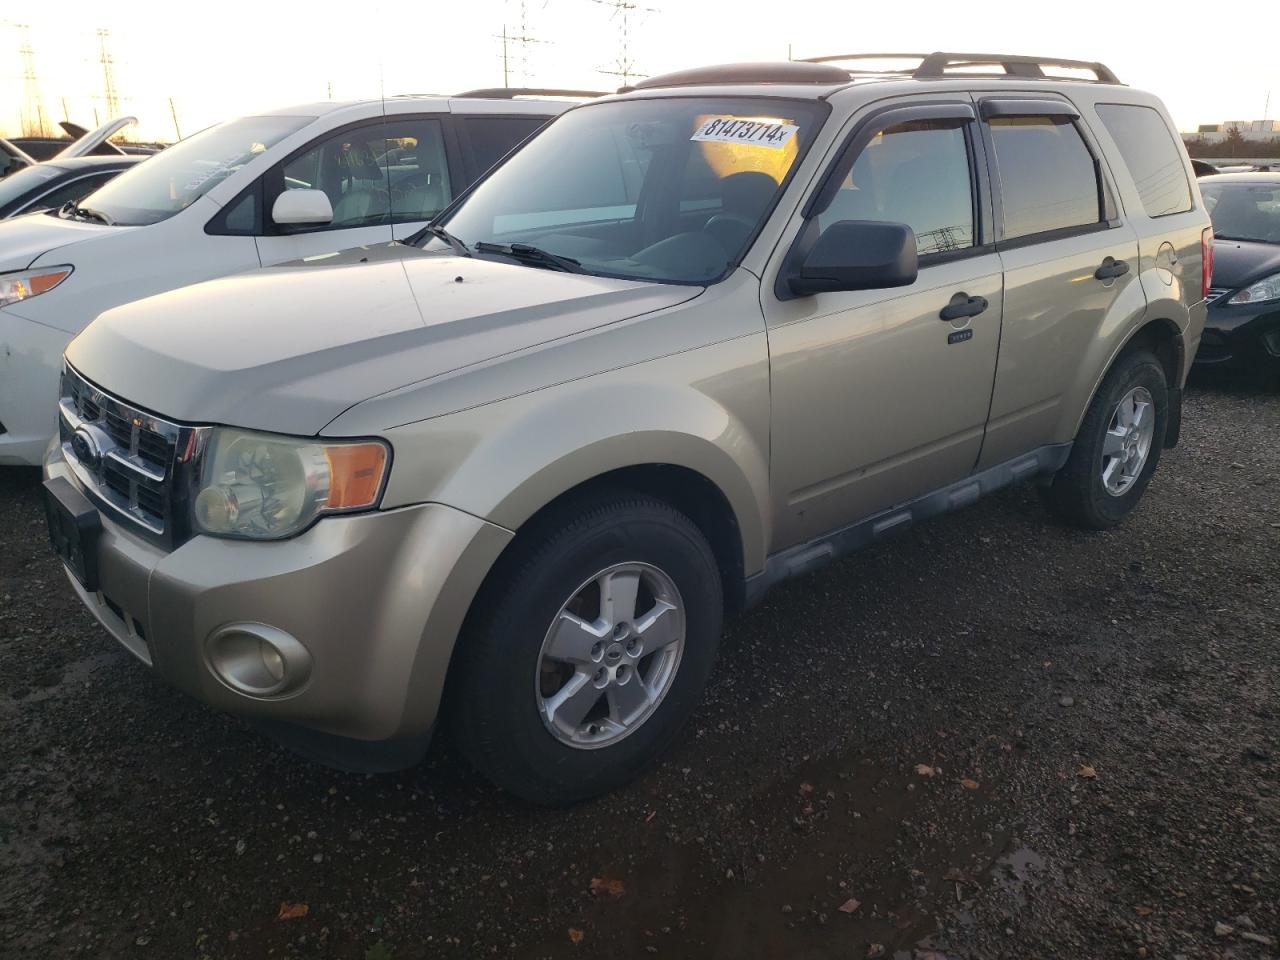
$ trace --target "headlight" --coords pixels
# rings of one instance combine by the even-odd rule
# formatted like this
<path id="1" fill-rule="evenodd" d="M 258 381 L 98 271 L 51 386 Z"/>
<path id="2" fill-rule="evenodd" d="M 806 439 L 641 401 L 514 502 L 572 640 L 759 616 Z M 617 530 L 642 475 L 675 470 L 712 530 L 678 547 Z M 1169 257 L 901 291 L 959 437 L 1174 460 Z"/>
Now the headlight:
<path id="1" fill-rule="evenodd" d="M 71 275 L 73 267 L 69 265 L 63 265 L 32 270 L 0 274 L 0 307 L 32 298 L 53 289 Z"/>
<path id="2" fill-rule="evenodd" d="M 373 508 L 380 497 L 390 458 L 388 446 L 380 441 L 340 442 L 334 443 L 247 432 L 229 428 L 216 428 L 206 452 L 202 474 L 193 509 L 194 528 L 200 532 L 218 536 L 277 540 L 303 531 L 320 515 Z"/>
<path id="3" fill-rule="evenodd" d="M 1232 305 L 1257 303 L 1280 299 L 1280 274 L 1276 274 L 1259 281 L 1240 291 L 1227 302 Z"/>

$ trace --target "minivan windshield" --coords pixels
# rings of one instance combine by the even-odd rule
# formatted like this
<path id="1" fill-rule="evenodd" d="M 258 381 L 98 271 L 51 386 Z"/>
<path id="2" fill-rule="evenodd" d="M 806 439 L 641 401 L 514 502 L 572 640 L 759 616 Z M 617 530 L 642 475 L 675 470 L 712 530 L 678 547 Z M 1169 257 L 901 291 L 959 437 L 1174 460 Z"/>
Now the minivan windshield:
<path id="1" fill-rule="evenodd" d="M 1273 181 L 1230 182 L 1199 180 L 1200 188 L 1211 217 L 1215 235 L 1220 239 L 1251 241 L 1280 244 L 1280 179 Z"/>
<path id="2" fill-rule="evenodd" d="M 306 116 L 259 116 L 235 119 L 204 130 L 170 147 L 121 174 L 81 201 L 81 206 L 103 214 L 115 225 L 146 225 L 162 221 L 184 209 L 257 156 L 314 119 Z"/>
<path id="3" fill-rule="evenodd" d="M 702 285 L 723 278 L 744 254 L 827 115 L 824 103 L 770 98 L 667 98 L 610 101 L 566 112 L 498 168 L 452 211 L 435 223 L 474 255 L 507 259 L 535 266 L 616 277 Z M 446 239 L 436 234 L 427 241 L 447 250 Z"/>

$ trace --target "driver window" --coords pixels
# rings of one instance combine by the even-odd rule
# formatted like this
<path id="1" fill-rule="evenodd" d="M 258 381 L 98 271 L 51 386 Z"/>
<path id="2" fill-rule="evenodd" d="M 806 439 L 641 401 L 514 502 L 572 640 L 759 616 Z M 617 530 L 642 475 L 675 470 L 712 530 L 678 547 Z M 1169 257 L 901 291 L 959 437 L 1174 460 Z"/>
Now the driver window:
<path id="1" fill-rule="evenodd" d="M 376 124 L 342 132 L 284 164 L 284 189 L 318 189 L 326 192 L 335 213 L 332 222 L 318 229 L 339 229 L 431 220 L 452 198 L 440 122 L 436 120 L 402 120 Z"/>
<path id="2" fill-rule="evenodd" d="M 974 246 L 974 222 L 970 165 L 963 121 L 931 120 L 908 122 L 885 128 L 863 149 L 844 177 L 832 201 L 818 217 L 820 229 L 840 220 L 864 220 L 905 223 L 915 231 L 918 251 L 921 256 L 967 248 Z"/>

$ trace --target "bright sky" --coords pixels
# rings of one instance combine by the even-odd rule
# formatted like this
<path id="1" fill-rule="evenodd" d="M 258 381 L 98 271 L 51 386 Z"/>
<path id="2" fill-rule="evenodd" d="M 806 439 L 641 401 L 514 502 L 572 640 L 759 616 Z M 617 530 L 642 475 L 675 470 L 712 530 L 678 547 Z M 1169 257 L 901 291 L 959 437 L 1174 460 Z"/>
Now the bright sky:
<path id="1" fill-rule="evenodd" d="M 97 28 L 106 28 L 121 111 L 140 118 L 139 136 L 173 140 L 172 97 L 183 135 L 228 117 L 321 98 L 350 99 L 413 92 L 447 93 L 503 83 L 502 34 L 533 37 L 537 42 L 507 44 L 510 84 L 614 89 L 620 80 L 601 71 L 619 71 L 624 30 L 633 73 L 643 75 L 710 63 L 786 59 L 789 43 L 796 58 L 832 53 L 934 49 L 1022 53 L 1104 61 L 1126 82 L 1162 96 L 1182 130 L 1230 119 L 1261 119 L 1270 89 L 1270 118 L 1280 117 L 1280 4 L 1273 0 L 1227 8 L 1213 15 L 1218 27 L 1238 15 L 1238 29 L 1209 31 L 1204 4 L 1169 0 L 1160 3 L 918 0 L 889 3 L 825 0 L 776 0 L 771 4 L 706 0 L 632 0 L 625 19 L 615 0 L 411 0 L 292 4 L 230 0 L 201 5 L 62 0 L 0 14 L 0 133 L 17 134 L 28 98 L 21 47 L 29 39 L 43 108 L 51 124 L 65 115 L 87 127 L 107 113 Z"/>

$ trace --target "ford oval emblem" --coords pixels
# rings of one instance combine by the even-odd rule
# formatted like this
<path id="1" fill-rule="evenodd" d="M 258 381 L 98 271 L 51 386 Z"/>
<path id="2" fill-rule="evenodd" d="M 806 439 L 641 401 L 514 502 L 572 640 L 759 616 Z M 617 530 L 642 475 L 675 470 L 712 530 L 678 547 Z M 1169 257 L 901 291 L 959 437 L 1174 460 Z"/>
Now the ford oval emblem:
<path id="1" fill-rule="evenodd" d="M 102 452 L 97 441 L 91 432 L 82 426 L 76 430 L 71 439 L 72 452 L 83 465 L 95 472 L 100 468 L 102 457 Z"/>

